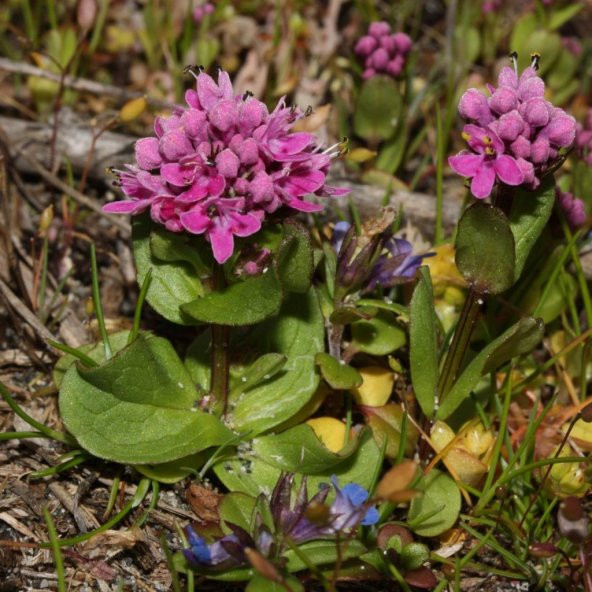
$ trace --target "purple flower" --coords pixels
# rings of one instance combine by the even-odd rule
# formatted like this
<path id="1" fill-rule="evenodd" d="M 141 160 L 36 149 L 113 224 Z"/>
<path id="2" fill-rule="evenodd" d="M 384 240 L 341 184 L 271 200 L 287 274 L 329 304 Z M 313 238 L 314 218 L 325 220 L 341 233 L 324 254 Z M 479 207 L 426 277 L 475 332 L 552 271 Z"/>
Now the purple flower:
<path id="1" fill-rule="evenodd" d="M 584 202 L 580 199 L 574 197 L 572 193 L 562 191 L 558 188 L 556 188 L 556 201 L 562 211 L 569 226 L 572 230 L 576 230 L 581 227 L 586 223 L 587 217 Z"/>
<path id="2" fill-rule="evenodd" d="M 520 185 L 533 190 L 540 184 L 540 177 L 555 165 L 560 155 L 559 151 L 570 146 L 574 141 L 576 129 L 574 118 L 554 106 L 544 98 L 545 86 L 543 80 L 536 75 L 537 59 L 535 55 L 532 67 L 526 68 L 519 77 L 517 68 L 503 67 L 498 77 L 498 88 L 488 85 L 491 96 L 487 97 L 477 89 L 468 89 L 459 101 L 459 114 L 470 124 L 465 126 L 463 135 L 470 148 L 449 159 L 449 164 L 458 174 L 472 179 L 471 190 L 474 196 L 481 199 L 489 196 L 497 180 L 507 185 Z"/>
<path id="3" fill-rule="evenodd" d="M 326 519 L 321 523 L 313 523 L 306 517 L 307 509 L 316 504 L 324 504 L 330 490 L 330 485 L 322 486 L 315 496 L 308 501 L 306 478 L 303 478 L 294 503 L 292 503 L 292 486 L 295 477 L 291 474 L 286 474 L 280 478 L 272 494 L 270 505 L 277 533 L 283 533 L 291 538 L 293 542 L 299 544 L 316 539 L 332 537 L 339 533 L 351 530 L 359 525 L 372 525 L 377 523 L 379 518 L 378 512 L 375 507 L 367 507 L 368 492 L 358 484 L 352 483 L 346 484 L 341 490 L 338 485 L 337 477 L 333 476 L 331 480 L 335 493 L 335 499 L 328 509 Z"/>
<path id="4" fill-rule="evenodd" d="M 497 178 L 507 185 L 520 185 L 524 180 L 524 175 L 514 158 L 504 153 L 504 144 L 494 132 L 474 125 L 465 125 L 463 135 L 474 152 L 465 151 L 455 156 L 449 158 L 449 163 L 455 172 L 461 175 L 472 179 L 471 186 L 471 193 L 480 200 L 489 196 Z"/>
<path id="5" fill-rule="evenodd" d="M 583 124 L 578 124 L 576 138 L 576 146 L 579 154 L 589 166 L 592 166 L 592 108 L 588 112 Z"/>
<path id="6" fill-rule="evenodd" d="M 214 5 L 209 2 L 204 3 L 206 4 L 196 6 L 193 10 L 192 16 L 195 23 L 198 24 L 203 20 L 205 16 L 213 13 L 215 9 Z"/>
<path id="7" fill-rule="evenodd" d="M 169 118 L 156 118 L 154 128 L 156 136 L 138 140 L 135 146 L 137 166 L 126 165 L 126 170 L 117 171 L 119 184 L 128 199 L 104 205 L 105 212 L 137 214 L 149 209 L 153 221 L 164 225 L 170 231 L 203 235 L 210 242 L 215 260 L 222 264 L 234 253 L 234 236 L 247 237 L 259 231 L 266 217 L 283 207 L 306 212 L 321 210 L 322 206 L 306 201 L 306 195 L 339 196 L 346 194 L 349 190 L 331 187 L 325 183 L 332 157 L 339 153 L 333 147 L 323 151 L 312 133 L 291 131 L 292 126 L 303 115 L 298 109 L 287 108 L 283 98 L 271 114 L 264 103 L 248 95 L 236 97 L 228 74 L 220 70 L 217 83 L 208 75 L 202 72 L 197 75 L 196 89 L 187 91 L 185 96 L 187 107 L 176 107 Z"/>
<path id="8" fill-rule="evenodd" d="M 341 221 L 336 224 L 333 232 L 332 243 L 334 249 L 337 253 L 337 272 L 336 276 L 337 284 L 348 291 L 352 292 L 361 288 L 363 292 L 370 292 L 378 286 L 387 289 L 399 284 L 412 281 L 424 258 L 433 256 L 434 252 L 415 256 L 412 251 L 412 245 L 405 239 L 393 237 L 389 228 L 372 236 L 368 240 L 360 241 L 355 232 L 355 228 L 345 221 Z"/>
<path id="9" fill-rule="evenodd" d="M 364 291 L 372 291 L 378 286 L 387 289 L 395 285 L 412 281 L 422 263 L 424 258 L 435 255 L 435 253 L 428 253 L 420 255 L 413 254 L 412 246 L 407 240 L 399 238 L 393 237 L 384 244 L 388 254 L 381 255 L 372 269 L 369 281 Z"/>
<path id="10" fill-rule="evenodd" d="M 404 69 L 406 57 L 412 46 L 411 38 L 403 32 L 392 33 L 390 24 L 380 21 L 371 23 L 367 34 L 361 37 L 356 44 L 354 51 L 362 60 L 364 65 L 363 78 L 368 79 L 378 74 L 385 74 L 395 77 L 399 76 Z"/>
<path id="11" fill-rule="evenodd" d="M 235 557 L 237 548 L 240 548 L 240 542 L 238 538 L 234 533 L 223 537 L 209 545 L 201 536 L 197 535 L 193 528 L 190 525 L 186 530 L 188 538 L 189 547 L 183 551 L 186 558 L 191 564 L 211 567 L 218 566 L 226 566 L 239 563 Z"/>

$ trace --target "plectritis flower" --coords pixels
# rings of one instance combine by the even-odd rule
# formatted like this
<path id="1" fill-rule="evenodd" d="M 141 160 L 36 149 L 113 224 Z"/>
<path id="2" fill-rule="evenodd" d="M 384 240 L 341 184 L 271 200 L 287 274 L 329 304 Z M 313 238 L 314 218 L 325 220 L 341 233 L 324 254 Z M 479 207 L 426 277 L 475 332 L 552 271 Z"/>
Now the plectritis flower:
<path id="1" fill-rule="evenodd" d="M 449 164 L 458 174 L 472 179 L 471 189 L 475 197 L 482 199 L 489 196 L 496 180 L 509 185 L 520 185 L 533 190 L 540 184 L 540 177 L 558 161 L 560 149 L 569 147 L 574 141 L 576 129 L 575 119 L 544 99 L 545 84 L 536 74 L 536 56 L 532 66 L 525 69 L 518 78 L 517 68 L 503 67 L 498 78 L 498 87 L 489 86 L 491 96 L 487 97 L 477 89 L 469 89 L 463 95 L 459 103 L 459 114 L 470 124 L 465 126 L 463 136 L 471 149 L 449 159 Z"/>
<path id="2" fill-rule="evenodd" d="M 306 195 L 337 196 L 346 194 L 348 190 L 330 187 L 325 184 L 332 156 L 338 154 L 332 148 L 322 151 L 313 135 L 306 132 L 291 132 L 292 125 L 303 115 L 298 109 L 287 108 L 283 98 L 270 114 L 265 104 L 249 95 L 235 96 L 228 73 L 220 70 L 217 83 L 208 75 L 202 72 L 197 76 L 196 90 L 188 90 L 185 96 L 188 107 L 176 107 L 169 118 L 156 118 L 154 127 L 156 136 L 138 140 L 135 145 L 136 165 L 126 165 L 127 171 L 117 171 L 119 183 L 128 199 L 108 204 L 102 209 L 107 212 L 137 214 L 149 209 L 152 219 L 171 231 L 203 234 L 210 243 L 216 260 L 222 264 L 233 254 L 234 236 L 245 237 L 258 232 L 266 216 L 284 207 L 307 212 L 320 211 L 322 206 L 303 200 Z"/>
<path id="3" fill-rule="evenodd" d="M 584 202 L 580 199 L 574 197 L 572 193 L 562 191 L 558 188 L 556 188 L 556 200 L 563 213 L 568 224 L 572 230 L 576 230 L 585 224 L 587 217 Z"/>
<path id="4" fill-rule="evenodd" d="M 583 125 L 578 123 L 576 138 L 576 146 L 580 155 L 589 166 L 592 166 L 592 108 L 588 112 Z"/>
<path id="5" fill-rule="evenodd" d="M 367 34 L 360 38 L 355 47 L 354 51 L 363 61 L 364 65 L 363 78 L 367 79 L 381 73 L 396 77 L 400 75 L 404 68 L 407 55 L 412 47 L 412 42 L 409 36 L 404 33 L 398 32 L 393 34 L 389 24 L 385 22 L 375 22 L 370 25 Z"/>
<path id="6" fill-rule="evenodd" d="M 204 3 L 206 4 L 196 6 L 193 10 L 192 14 L 194 22 L 198 25 L 205 17 L 205 16 L 213 13 L 215 9 L 214 5 L 209 2 Z"/>

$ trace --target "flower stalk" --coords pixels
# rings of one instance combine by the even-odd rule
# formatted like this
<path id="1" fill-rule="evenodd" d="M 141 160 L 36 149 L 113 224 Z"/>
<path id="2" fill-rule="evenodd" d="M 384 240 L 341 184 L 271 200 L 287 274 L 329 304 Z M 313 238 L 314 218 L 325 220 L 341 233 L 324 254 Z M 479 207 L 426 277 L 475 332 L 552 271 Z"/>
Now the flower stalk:
<path id="1" fill-rule="evenodd" d="M 479 312 L 482 301 L 481 295 L 476 292 L 473 287 L 470 287 L 460 315 L 458 323 L 439 378 L 437 390 L 438 389 L 439 403 L 442 404 L 455 381 L 466 353 Z"/>
<path id="2" fill-rule="evenodd" d="M 229 377 L 229 327 L 224 325 L 211 324 L 211 368 L 210 393 L 215 407 L 222 406 L 222 416 L 226 415 L 228 403 Z M 226 284 L 223 267 L 220 265 L 214 264 L 212 279 L 213 279 L 213 289 L 217 291 L 223 289 Z"/>

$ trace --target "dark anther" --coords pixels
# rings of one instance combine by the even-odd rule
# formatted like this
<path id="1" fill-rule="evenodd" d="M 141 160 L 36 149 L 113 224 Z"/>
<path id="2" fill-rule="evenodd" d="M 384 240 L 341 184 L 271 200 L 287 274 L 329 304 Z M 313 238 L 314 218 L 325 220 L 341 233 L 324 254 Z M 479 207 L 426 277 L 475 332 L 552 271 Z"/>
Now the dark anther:
<path id="1" fill-rule="evenodd" d="M 242 100 L 245 101 L 249 98 L 254 96 L 254 94 L 252 91 L 248 90 L 243 94 Z"/>
<path id="2" fill-rule="evenodd" d="M 518 53 L 516 51 L 512 51 L 509 55 L 510 59 L 515 60 L 519 59 L 518 58 Z"/>
<path id="3" fill-rule="evenodd" d="M 309 105 L 306 109 L 304 115 L 306 117 L 310 116 L 313 112 L 313 107 Z"/>
<path id="4" fill-rule="evenodd" d="M 199 65 L 195 66 L 195 68 L 199 73 L 205 71 L 205 67 L 203 65 Z"/>
<path id="5" fill-rule="evenodd" d="M 193 71 L 195 67 L 194 65 L 188 65 L 183 68 L 183 74 L 186 74 Z"/>
<path id="6" fill-rule="evenodd" d="M 531 54 L 531 66 L 534 70 L 538 70 L 539 68 L 540 54 L 535 52 Z"/>

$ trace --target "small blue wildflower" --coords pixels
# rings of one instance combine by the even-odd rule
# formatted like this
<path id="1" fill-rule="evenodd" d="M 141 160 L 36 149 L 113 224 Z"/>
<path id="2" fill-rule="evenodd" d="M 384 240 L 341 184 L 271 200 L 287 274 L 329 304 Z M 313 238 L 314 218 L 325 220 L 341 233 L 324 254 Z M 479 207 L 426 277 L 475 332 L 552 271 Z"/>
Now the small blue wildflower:
<path id="1" fill-rule="evenodd" d="M 236 550 L 242 551 L 242 546 L 238 537 L 234 534 L 227 535 L 218 540 L 213 543 L 209 544 L 200 536 L 195 531 L 190 525 L 186 529 L 188 539 L 189 547 L 183 550 L 186 559 L 193 565 L 210 567 L 217 566 L 221 564 L 235 564 L 240 563 L 236 558 Z"/>

